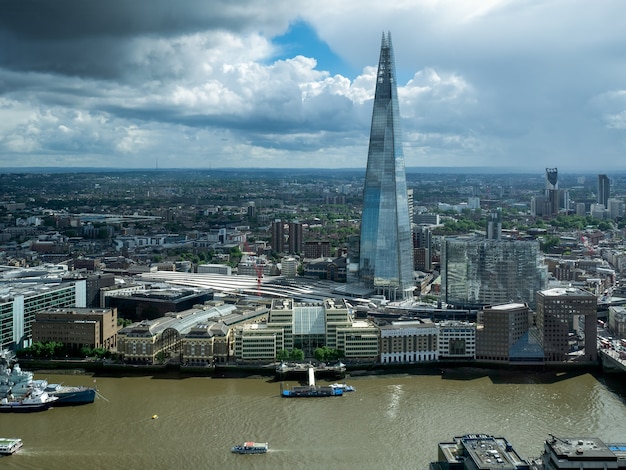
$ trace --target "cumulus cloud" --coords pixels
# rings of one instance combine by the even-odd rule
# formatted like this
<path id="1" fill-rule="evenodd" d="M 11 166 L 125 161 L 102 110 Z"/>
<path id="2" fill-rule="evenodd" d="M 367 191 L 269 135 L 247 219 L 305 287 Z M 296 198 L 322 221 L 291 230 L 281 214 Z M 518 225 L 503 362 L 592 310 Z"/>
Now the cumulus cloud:
<path id="1" fill-rule="evenodd" d="M 382 3 L 376 0 L 318 0 L 274 0 L 270 3 L 253 0 L 189 0 L 175 5 L 169 0 L 57 0 L 22 0 L 0 4 L 0 166 L 126 166 L 133 167 L 170 166 L 365 167 L 381 33 L 390 29 L 394 42 L 406 165 L 469 166 L 554 166 L 583 167 L 593 153 L 593 165 L 613 166 L 626 137 L 626 76 L 621 49 L 626 38 L 620 19 L 626 15 L 626 4 L 617 0 L 604 0 L 592 8 L 582 0 L 393 0 Z M 274 40 L 288 31 L 290 24 L 304 21 L 346 65 L 344 70 L 321 69 L 315 48 L 288 55 Z"/>

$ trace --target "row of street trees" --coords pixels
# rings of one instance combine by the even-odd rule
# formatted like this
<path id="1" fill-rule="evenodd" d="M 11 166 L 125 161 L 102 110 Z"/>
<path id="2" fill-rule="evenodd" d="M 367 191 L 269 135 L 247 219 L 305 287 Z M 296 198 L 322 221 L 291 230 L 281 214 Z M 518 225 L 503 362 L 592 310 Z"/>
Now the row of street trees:
<path id="1" fill-rule="evenodd" d="M 78 350 L 67 347 L 64 343 L 51 341 L 52 342 L 34 342 L 31 346 L 17 350 L 16 355 L 20 358 L 43 358 L 47 359 L 54 358 L 80 357 L 81 358 L 94 357 L 98 359 L 102 359 L 111 357 L 111 353 L 108 349 L 102 348 L 97 348 L 83 347 Z"/>

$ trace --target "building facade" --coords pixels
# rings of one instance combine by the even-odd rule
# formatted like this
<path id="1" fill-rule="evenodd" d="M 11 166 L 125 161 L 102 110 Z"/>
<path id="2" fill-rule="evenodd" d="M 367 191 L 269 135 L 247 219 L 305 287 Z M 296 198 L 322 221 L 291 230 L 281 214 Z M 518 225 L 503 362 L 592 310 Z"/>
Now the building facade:
<path id="1" fill-rule="evenodd" d="M 476 351 L 476 326 L 474 323 L 448 320 L 437 324 L 438 330 L 438 352 L 440 360 L 462 360 L 475 359 Z"/>
<path id="2" fill-rule="evenodd" d="M 384 364 L 408 364 L 435 361 L 438 357 L 437 343 L 438 331 L 437 326 L 432 323 L 426 323 L 419 321 L 408 321 L 404 322 L 393 322 L 388 325 L 384 325 L 380 326 L 380 362 Z"/>
<path id="3" fill-rule="evenodd" d="M 79 307 L 86 307 L 86 280 L 68 282 L 54 283 L 7 284 L 4 287 L 4 291 L 0 299 L 0 349 L 17 349 L 29 346 L 32 342 L 32 327 L 37 312 L 41 310 L 58 308 Z"/>
<path id="4" fill-rule="evenodd" d="M 544 353 L 546 362 L 562 362 L 567 360 L 570 353 L 574 353 L 570 345 L 571 336 L 584 336 L 584 354 L 581 358 L 588 361 L 597 361 L 597 300 L 596 296 L 585 290 L 573 287 L 548 289 L 537 292 L 536 313 L 536 323 Z"/>
<path id="5" fill-rule="evenodd" d="M 608 200 L 610 197 L 610 182 L 609 177 L 605 174 L 599 174 L 598 177 L 597 204 L 601 204 L 606 208 L 608 208 Z"/>
<path id="6" fill-rule="evenodd" d="M 520 304 L 513 303 L 485 307 L 479 312 L 476 335 L 476 359 L 481 360 L 501 362 L 510 362 L 514 353 L 514 346 L 528 333 L 531 322 L 531 313 L 527 304 Z"/>
<path id="7" fill-rule="evenodd" d="M 289 228 L 288 242 L 288 246 L 289 254 L 293 254 L 300 255 L 303 251 L 303 224 L 300 222 L 290 222 L 288 226 Z"/>
<path id="8" fill-rule="evenodd" d="M 359 275 L 362 282 L 392 300 L 410 298 L 413 294 L 413 256 L 407 190 L 402 141 L 393 49 L 390 35 L 383 35 L 377 77 L 364 190 L 360 240 Z"/>
<path id="9" fill-rule="evenodd" d="M 113 308 L 98 309 L 84 308 L 60 308 L 56 309 L 39 311 L 35 316 L 35 321 L 32 325 L 33 342 L 61 342 L 70 350 L 79 352 L 82 347 L 93 348 L 101 348 L 112 350 L 117 347 L 117 310 Z"/>
<path id="10" fill-rule="evenodd" d="M 317 348 L 326 347 L 339 350 L 353 362 L 377 360 L 379 353 L 378 345 L 379 337 L 377 328 L 368 321 L 355 321 L 345 300 L 328 298 L 322 301 L 304 302 L 297 302 L 292 299 L 273 299 L 267 323 L 262 324 L 244 325 L 235 329 L 234 336 L 234 354 L 237 361 L 244 362 L 253 362 L 275 360 L 279 351 L 283 350 L 290 351 L 297 349 L 302 350 L 307 358 L 313 357 Z"/>
<path id="11" fill-rule="evenodd" d="M 540 247 L 538 241 L 496 240 L 488 240 L 466 237 L 449 237 L 443 240 L 441 254 L 441 286 L 442 298 L 446 303 L 459 307 L 481 307 L 487 305 L 496 305 L 512 302 L 525 303 L 534 309 L 536 292 L 545 288 L 547 280 L 547 268 L 542 261 Z"/>
<path id="12" fill-rule="evenodd" d="M 276 253 L 280 253 L 284 252 L 285 244 L 285 235 L 284 224 L 282 220 L 274 220 L 271 225 L 271 241 L 272 251 Z"/>

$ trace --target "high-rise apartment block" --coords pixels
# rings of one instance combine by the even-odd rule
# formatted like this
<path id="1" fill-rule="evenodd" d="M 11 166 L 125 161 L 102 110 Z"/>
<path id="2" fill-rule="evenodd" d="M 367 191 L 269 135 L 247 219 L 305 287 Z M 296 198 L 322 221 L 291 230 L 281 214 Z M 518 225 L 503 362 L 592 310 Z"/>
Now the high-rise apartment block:
<path id="1" fill-rule="evenodd" d="M 413 257 L 408 200 L 400 124 L 394 57 L 390 34 L 383 34 L 379 61 L 371 127 L 367 165 L 364 190 L 360 240 L 359 275 L 362 282 L 393 301 L 412 297 L 414 288 L 413 273 Z"/>
<path id="2" fill-rule="evenodd" d="M 604 174 L 600 174 L 598 177 L 598 183 L 597 200 L 598 204 L 602 204 L 606 209 L 608 206 L 608 200 L 610 196 L 610 181 L 608 176 Z"/>
<path id="3" fill-rule="evenodd" d="M 272 251 L 278 253 L 284 252 L 285 244 L 285 237 L 284 224 L 282 220 L 274 220 L 271 225 L 271 237 Z"/>
<path id="4" fill-rule="evenodd" d="M 301 254 L 303 251 L 303 224 L 300 222 L 290 222 L 288 226 L 289 227 L 288 244 L 288 249 L 290 254 Z"/>

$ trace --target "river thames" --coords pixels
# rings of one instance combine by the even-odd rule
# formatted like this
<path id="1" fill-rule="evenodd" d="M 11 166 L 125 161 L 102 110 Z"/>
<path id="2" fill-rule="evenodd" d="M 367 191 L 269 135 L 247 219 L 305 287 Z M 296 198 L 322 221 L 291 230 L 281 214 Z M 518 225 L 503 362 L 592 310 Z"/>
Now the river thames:
<path id="1" fill-rule="evenodd" d="M 177 377 L 161 376 L 95 377 L 100 396 L 94 404 L 27 414 L 4 414 L 0 416 L 0 437 L 22 437 L 25 446 L 18 454 L 0 459 L 2 469 L 44 468 L 48 470 L 99 469 L 226 469 L 235 468 L 268 469 L 321 468 L 346 469 L 427 469 L 430 461 L 437 460 L 437 443 L 465 433 L 486 433 L 506 437 L 524 458 L 538 457 L 548 435 L 598 437 L 607 442 L 626 442 L 626 388 L 623 375 L 595 376 L 589 373 L 514 373 L 460 369 L 447 371 L 443 375 L 405 374 L 345 378 L 346 382 L 356 387 L 356 391 L 340 397 L 289 399 L 279 397 L 280 383 L 268 377 L 240 378 Z M 264 455 L 237 455 L 230 452 L 232 446 L 246 440 L 269 441 L 270 451 Z M 93 385 L 94 377 L 87 375 L 54 375 L 41 373 L 35 377 L 73 385 Z"/>

